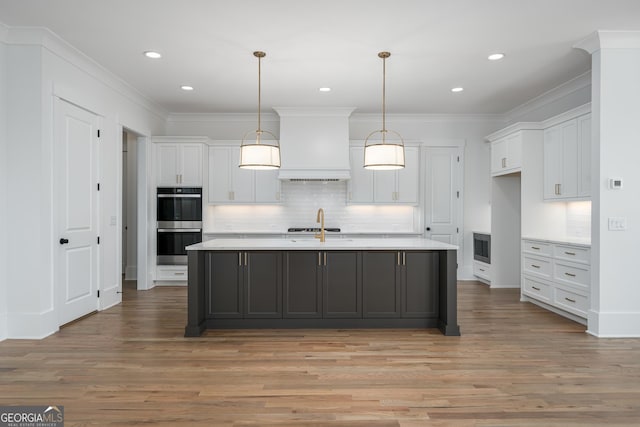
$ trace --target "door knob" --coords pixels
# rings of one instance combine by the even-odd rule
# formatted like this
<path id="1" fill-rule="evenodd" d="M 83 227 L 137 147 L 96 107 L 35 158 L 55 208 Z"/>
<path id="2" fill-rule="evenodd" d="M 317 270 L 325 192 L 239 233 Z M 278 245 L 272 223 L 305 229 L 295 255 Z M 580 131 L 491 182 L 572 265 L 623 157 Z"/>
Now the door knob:
<path id="1" fill-rule="evenodd" d="M 65 238 L 61 238 L 59 242 L 61 245 L 66 244 L 70 243 L 69 242 L 69 240 Z"/>
<path id="2" fill-rule="evenodd" d="M 428 227 L 427 226 L 426 231 L 431 231 L 431 229 L 432 228 Z"/>

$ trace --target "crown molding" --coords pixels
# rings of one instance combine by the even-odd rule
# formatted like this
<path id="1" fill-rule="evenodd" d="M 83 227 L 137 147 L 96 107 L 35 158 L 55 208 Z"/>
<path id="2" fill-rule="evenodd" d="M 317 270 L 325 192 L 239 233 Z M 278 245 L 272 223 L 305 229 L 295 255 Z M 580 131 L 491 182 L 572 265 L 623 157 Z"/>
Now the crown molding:
<path id="1" fill-rule="evenodd" d="M 40 27 L 8 27 L 6 42 L 11 45 L 34 46 L 41 47 L 104 84 L 122 96 L 160 118 L 166 120 L 168 112 L 147 98 L 135 88 L 82 52 L 48 29 Z M 0 27 L 0 36 L 3 31 Z"/>
<path id="2" fill-rule="evenodd" d="M 520 117 L 544 107 L 575 92 L 591 85 L 591 71 L 588 71 L 532 99 L 514 108 L 503 115 L 505 123 L 516 121 Z"/>
<path id="3" fill-rule="evenodd" d="M 592 54 L 596 51 L 602 49 L 640 49 L 640 31 L 620 31 L 598 30 L 588 36 L 584 39 L 580 41 L 573 46 L 575 48 L 584 50 L 590 54 Z"/>
<path id="4" fill-rule="evenodd" d="M 491 142 L 502 138 L 516 132 L 530 130 L 544 130 L 543 122 L 519 122 L 506 127 L 486 136 L 485 139 L 486 141 Z"/>
<path id="5" fill-rule="evenodd" d="M 422 123 L 429 122 L 485 122 L 489 121 L 504 122 L 504 114 L 417 114 L 386 114 L 386 117 L 389 122 L 418 122 Z M 381 113 L 356 113 L 351 116 L 350 121 L 355 122 L 368 122 L 381 120 Z"/>
<path id="6" fill-rule="evenodd" d="M 273 107 L 280 117 L 341 117 L 348 118 L 356 108 L 354 107 Z"/>
<path id="7" fill-rule="evenodd" d="M 213 122 L 217 123 L 232 122 L 253 122 L 257 120 L 257 113 L 169 113 L 167 117 L 167 122 L 177 122 L 181 123 L 190 122 L 196 123 L 201 122 Z M 279 122 L 279 116 L 274 113 L 261 113 L 261 120 L 264 122 Z"/>
<path id="8" fill-rule="evenodd" d="M 552 117 L 541 122 L 544 129 L 551 127 L 564 122 L 578 117 L 587 114 L 591 113 L 591 104 L 590 102 L 577 107 Z"/>

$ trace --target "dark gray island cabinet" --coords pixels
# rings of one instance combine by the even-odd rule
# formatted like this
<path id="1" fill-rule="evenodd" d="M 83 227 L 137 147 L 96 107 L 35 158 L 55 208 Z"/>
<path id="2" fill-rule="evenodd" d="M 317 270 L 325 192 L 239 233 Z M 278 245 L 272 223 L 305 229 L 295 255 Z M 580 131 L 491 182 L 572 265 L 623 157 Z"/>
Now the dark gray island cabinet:
<path id="1" fill-rule="evenodd" d="M 218 240 L 197 244 L 188 248 L 188 322 L 184 332 L 186 337 L 198 336 L 208 328 L 438 328 L 446 335 L 456 336 L 461 334 L 457 323 L 456 247 L 423 239 L 401 239 L 395 249 L 390 249 L 391 239 L 375 242 L 342 241 L 320 243 L 316 241 L 300 242 L 261 239 L 257 240 Z"/>

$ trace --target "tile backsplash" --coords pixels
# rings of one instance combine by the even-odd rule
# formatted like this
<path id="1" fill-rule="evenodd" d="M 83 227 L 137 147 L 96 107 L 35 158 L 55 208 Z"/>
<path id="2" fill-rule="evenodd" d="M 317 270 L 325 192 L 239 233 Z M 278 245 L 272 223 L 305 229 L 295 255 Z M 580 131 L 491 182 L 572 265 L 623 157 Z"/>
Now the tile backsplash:
<path id="1" fill-rule="evenodd" d="M 277 233 L 286 232 L 289 227 L 312 227 L 316 225 L 316 217 L 319 207 L 325 210 L 325 226 L 330 227 L 339 227 L 344 232 L 365 232 L 388 233 L 418 232 L 420 210 L 417 206 L 395 205 L 350 205 L 346 204 L 347 194 L 347 181 L 333 182 L 295 182 L 283 181 L 281 191 L 282 203 L 275 205 L 210 205 L 205 208 L 204 233 L 247 232 L 270 232 Z"/>
<path id="2" fill-rule="evenodd" d="M 580 202 L 567 202 L 566 207 L 567 236 L 589 239 L 591 238 L 591 201 L 582 201 Z"/>

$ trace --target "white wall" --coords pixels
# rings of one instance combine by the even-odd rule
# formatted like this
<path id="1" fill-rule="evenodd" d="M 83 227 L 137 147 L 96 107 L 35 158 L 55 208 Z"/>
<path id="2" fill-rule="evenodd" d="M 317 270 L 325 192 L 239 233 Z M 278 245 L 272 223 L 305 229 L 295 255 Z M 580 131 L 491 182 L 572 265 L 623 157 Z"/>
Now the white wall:
<path id="1" fill-rule="evenodd" d="M 164 117 L 148 102 L 116 78 L 48 31 L 39 29 L 10 29 L 12 43 L 8 48 L 8 92 L 7 96 L 8 116 L 8 147 L 7 151 L 8 199 L 21 208 L 8 213 L 7 223 L 11 224 L 7 238 L 11 243 L 11 250 L 7 256 L 8 308 L 8 338 L 39 338 L 55 332 L 58 328 L 55 298 L 54 262 L 56 227 L 54 222 L 55 190 L 52 186 L 54 142 L 53 125 L 55 95 L 102 116 L 102 135 L 100 149 L 100 222 L 101 250 L 99 282 L 102 308 L 117 301 L 119 296 L 121 261 L 120 257 L 121 239 L 121 145 L 122 125 L 146 135 L 164 132 Z"/>
<path id="2" fill-rule="evenodd" d="M 459 278 L 472 279 L 472 230 L 485 230 L 490 228 L 490 207 L 491 193 L 489 144 L 484 141 L 484 136 L 501 127 L 503 122 L 499 116 L 453 116 L 431 115 L 403 116 L 387 114 L 387 127 L 400 133 L 406 141 L 416 141 L 435 146 L 448 146 L 455 145 L 463 141 L 465 146 L 464 183 L 463 200 L 464 204 L 463 255 L 463 265 L 459 271 Z M 186 136 L 205 135 L 213 140 L 238 140 L 246 131 L 255 128 L 255 115 L 170 115 L 167 126 L 167 135 Z M 361 115 L 354 113 L 350 120 L 350 139 L 356 141 L 364 140 L 369 132 L 380 127 L 380 115 Z M 266 113 L 263 117 L 263 128 L 273 131 L 277 136 L 279 131 L 278 115 Z"/>
<path id="3" fill-rule="evenodd" d="M 7 337 L 7 274 L 7 250 L 8 246 L 7 231 L 7 222 L 6 218 L 7 212 L 7 190 L 6 186 L 7 178 L 7 136 L 6 132 L 7 120 L 6 112 L 7 100 L 7 48 L 2 34 L 7 30 L 0 26 L 0 341 Z"/>

